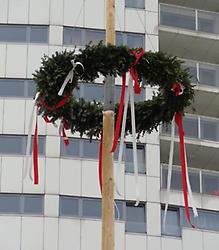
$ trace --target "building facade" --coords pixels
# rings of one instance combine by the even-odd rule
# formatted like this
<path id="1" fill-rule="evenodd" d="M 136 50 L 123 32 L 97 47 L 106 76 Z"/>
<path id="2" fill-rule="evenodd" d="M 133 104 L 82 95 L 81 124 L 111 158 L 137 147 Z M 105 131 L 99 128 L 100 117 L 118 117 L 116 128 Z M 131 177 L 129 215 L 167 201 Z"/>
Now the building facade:
<path id="1" fill-rule="evenodd" d="M 59 136 L 57 128 L 39 118 L 39 185 L 35 186 L 29 177 L 23 179 L 28 126 L 35 90 L 32 74 L 38 69 L 43 55 L 51 55 L 56 51 L 81 48 L 91 41 L 96 43 L 105 38 L 105 0 L 0 0 L 0 250 L 78 250 L 101 249 L 101 197 L 98 180 L 98 152 L 99 142 L 95 139 L 91 142 L 86 138 L 69 134 L 70 145 L 66 148 Z M 135 248 L 142 250 L 185 250 L 189 249 L 208 250 L 216 250 L 219 243 L 219 156 L 218 152 L 219 132 L 218 108 L 219 100 L 219 21 L 219 3 L 213 0 L 204 1 L 192 0 L 184 1 L 162 0 L 116 0 L 116 44 L 126 44 L 131 47 L 144 47 L 146 51 L 164 51 L 182 58 L 185 67 L 190 69 L 192 80 L 195 86 L 194 108 L 188 109 L 184 121 L 190 180 L 199 214 L 198 219 L 191 219 L 197 228 L 190 228 L 186 221 L 183 203 L 178 145 L 179 141 L 176 135 L 173 175 L 166 226 L 162 227 L 163 210 L 167 194 L 167 165 L 169 155 L 170 133 L 169 127 L 163 126 L 158 130 L 139 139 L 138 146 L 140 205 L 135 208 L 135 180 L 134 182 L 131 136 L 127 136 L 122 169 L 118 174 L 118 186 L 122 195 L 115 194 L 116 199 L 115 246 L 116 250 L 131 250 Z M 75 92 L 76 97 L 83 97 L 87 100 L 103 101 L 103 87 L 99 78 L 99 84 L 81 84 L 80 89 Z M 148 87 L 135 100 L 145 100 L 151 98 L 155 90 Z M 119 99 L 121 80 L 116 78 L 116 99 Z M 118 164 L 115 153 L 115 172 Z"/>

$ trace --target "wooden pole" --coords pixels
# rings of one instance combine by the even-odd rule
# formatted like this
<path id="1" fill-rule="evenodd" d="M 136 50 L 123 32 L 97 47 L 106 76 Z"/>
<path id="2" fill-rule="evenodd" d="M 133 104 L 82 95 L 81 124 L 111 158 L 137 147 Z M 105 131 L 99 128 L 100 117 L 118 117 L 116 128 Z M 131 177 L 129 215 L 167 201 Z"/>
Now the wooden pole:
<path id="1" fill-rule="evenodd" d="M 113 162 L 113 155 L 111 151 L 114 135 L 114 78 L 108 75 L 105 80 L 104 101 L 103 124 L 103 144 L 102 173 L 102 250 L 114 250 L 114 221 L 115 217 L 114 212 L 114 185 Z M 115 44 L 115 0 L 106 0 L 106 44 Z"/>

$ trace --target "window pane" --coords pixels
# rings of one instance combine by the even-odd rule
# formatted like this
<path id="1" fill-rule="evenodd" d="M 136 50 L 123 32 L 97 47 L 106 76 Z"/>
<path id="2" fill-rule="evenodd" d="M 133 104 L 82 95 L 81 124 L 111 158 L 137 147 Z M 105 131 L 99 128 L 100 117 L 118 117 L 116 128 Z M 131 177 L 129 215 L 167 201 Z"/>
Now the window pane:
<path id="1" fill-rule="evenodd" d="M 125 44 L 124 43 L 125 37 L 123 36 L 125 36 L 123 32 L 116 32 L 116 44 L 117 46 Z"/>
<path id="2" fill-rule="evenodd" d="M 186 61 L 185 61 L 182 66 L 183 68 L 184 69 L 188 69 L 189 71 L 190 76 L 191 74 L 191 79 L 192 83 L 197 83 L 197 66 L 196 62 Z"/>
<path id="3" fill-rule="evenodd" d="M 124 215 L 123 211 L 124 203 L 123 201 L 115 201 L 117 208 L 115 208 L 115 216 L 116 220 L 120 219 L 118 220 L 124 220 Z"/>
<path id="4" fill-rule="evenodd" d="M 1 196 L 0 194 L 0 213 L 13 213 L 20 214 L 21 210 L 20 203 L 20 196 L 18 195 L 6 195 L 2 194 Z"/>
<path id="5" fill-rule="evenodd" d="M 66 45 L 83 45 L 82 42 L 82 29 L 76 28 L 72 28 L 64 27 L 63 30 L 64 28 L 63 35 L 63 43 Z"/>
<path id="6" fill-rule="evenodd" d="M 94 100 L 99 102 L 103 102 L 104 90 L 103 85 L 91 84 L 83 84 L 84 90 L 84 99 L 88 101 L 92 101 Z"/>
<path id="7" fill-rule="evenodd" d="M 215 141 L 219 141 L 219 130 L 218 121 L 213 119 L 212 120 L 208 118 L 202 118 L 201 116 L 201 122 L 200 120 L 201 128 L 201 139 L 203 139 Z"/>
<path id="8" fill-rule="evenodd" d="M 161 222 L 162 226 L 162 234 L 164 235 L 175 236 L 179 236 L 181 235 L 180 220 L 179 216 L 179 212 L 178 210 L 174 210 L 168 209 L 166 219 L 165 226 L 163 226 L 164 213 L 164 209 L 162 209 L 161 214 L 161 218 L 162 218 Z"/>
<path id="9" fill-rule="evenodd" d="M 43 196 L 35 195 L 37 196 L 25 195 L 24 196 L 24 213 L 29 214 L 43 214 Z"/>
<path id="10" fill-rule="evenodd" d="M 126 144 L 125 155 L 125 168 L 126 172 L 132 173 L 134 172 L 133 157 L 133 149 L 131 144 Z M 143 175 L 146 171 L 145 166 L 145 147 L 142 145 L 137 145 L 137 151 L 138 167 L 139 173 L 143 173 Z"/>
<path id="11" fill-rule="evenodd" d="M 89 43 L 92 42 L 92 44 L 97 44 L 101 41 L 103 41 L 104 43 L 105 39 L 105 32 L 101 30 L 96 30 L 86 29 L 85 32 L 85 43 L 84 45 Z"/>
<path id="12" fill-rule="evenodd" d="M 36 89 L 35 82 L 32 80 L 28 80 L 26 81 L 27 85 L 27 97 L 32 98 L 34 97 L 36 93 Z"/>
<path id="13" fill-rule="evenodd" d="M 26 33 L 26 26 L 6 25 L 0 25 L 0 41 L 5 42 L 27 42 Z"/>
<path id="14" fill-rule="evenodd" d="M 144 45 L 144 40 L 145 38 L 143 34 L 137 34 L 127 33 L 127 45 L 131 48 L 142 48 L 146 47 Z"/>
<path id="15" fill-rule="evenodd" d="M 88 140 L 83 140 L 83 155 L 85 158 L 98 159 L 99 155 L 99 141 L 96 141 L 92 140 L 91 142 Z"/>
<path id="16" fill-rule="evenodd" d="M 61 144 L 60 142 L 61 148 L 61 156 L 66 156 L 77 157 L 81 156 L 79 154 L 79 150 L 80 140 L 76 139 L 69 138 L 69 144 L 67 147 L 64 143 L 62 137 L 61 140 Z"/>
<path id="17" fill-rule="evenodd" d="M 83 217 L 97 218 L 101 218 L 101 201 L 96 199 L 83 199 Z"/>
<path id="18" fill-rule="evenodd" d="M 126 232 L 130 232 L 145 233 L 146 231 L 146 225 L 145 210 L 145 206 L 141 205 L 140 205 L 137 207 L 134 206 L 134 204 L 126 204 L 126 221 L 125 228 Z"/>
<path id="19" fill-rule="evenodd" d="M 115 98 L 115 103 L 119 103 L 120 101 L 121 92 L 122 88 L 120 85 L 116 85 L 115 88 L 114 96 Z M 144 101 L 145 99 L 145 89 L 141 89 L 141 93 L 139 94 L 135 94 L 134 96 L 134 100 L 135 102 Z M 126 89 L 127 91 L 127 88 Z"/>
<path id="20" fill-rule="evenodd" d="M 198 11 L 198 30 L 202 32 L 213 33 L 218 34 L 219 32 L 219 27 L 218 14 L 213 13 L 210 12 Z"/>
<path id="21" fill-rule="evenodd" d="M 60 215 L 73 216 L 79 216 L 79 199 L 71 197 L 68 197 L 60 196 L 60 206 L 59 213 Z"/>
<path id="22" fill-rule="evenodd" d="M 30 29 L 30 42 L 35 43 L 48 43 L 48 27 L 38 26 L 31 26 Z"/>
<path id="23" fill-rule="evenodd" d="M 188 9 L 175 7 L 171 6 L 164 5 L 160 5 L 160 24 L 163 25 L 182 28 L 193 30 L 195 30 L 195 10 Z"/>
<path id="24" fill-rule="evenodd" d="M 24 153 L 23 140 L 22 136 L 2 136 L 4 135 L 0 136 L 0 153 L 3 154 L 22 154 Z"/>
<path id="25" fill-rule="evenodd" d="M 144 9 L 145 7 L 145 0 L 125 0 L 125 7 L 134 8 L 139 8 Z"/>
<path id="26" fill-rule="evenodd" d="M 196 117 L 190 117 L 186 116 L 183 121 L 184 129 L 185 132 L 185 136 L 188 137 L 198 138 L 198 118 Z M 176 128 L 177 133 L 178 135 L 178 132 Z"/>
<path id="27" fill-rule="evenodd" d="M 3 97 L 24 97 L 24 80 L 2 79 L 0 79 L 0 96 Z"/>
<path id="28" fill-rule="evenodd" d="M 202 181 L 203 193 L 214 195 L 219 195 L 219 178 L 218 174 L 214 173 L 211 173 L 205 172 L 203 170 L 202 175 Z"/>

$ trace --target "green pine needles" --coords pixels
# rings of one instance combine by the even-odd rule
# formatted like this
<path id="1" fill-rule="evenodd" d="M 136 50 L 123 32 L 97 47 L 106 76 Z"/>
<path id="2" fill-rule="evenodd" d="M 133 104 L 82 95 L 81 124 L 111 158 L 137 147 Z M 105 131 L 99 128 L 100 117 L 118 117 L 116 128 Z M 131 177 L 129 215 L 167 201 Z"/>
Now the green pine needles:
<path id="1" fill-rule="evenodd" d="M 38 100 L 39 113 L 43 116 L 49 117 L 53 123 L 58 119 L 62 119 L 68 123 L 72 132 L 78 131 L 82 135 L 84 134 L 90 137 L 94 136 L 98 137 L 102 130 L 102 118 L 103 104 L 94 101 L 90 103 L 83 99 L 76 99 L 74 96 L 74 89 L 80 86 L 80 81 L 85 82 L 92 82 L 101 75 L 106 76 L 108 75 L 119 76 L 128 71 L 134 65 L 135 57 L 131 52 L 129 48 L 125 46 L 114 46 L 110 45 L 106 46 L 101 43 L 97 45 L 88 45 L 78 53 L 74 51 L 68 52 L 57 52 L 51 57 L 44 56 L 42 59 L 42 65 L 38 71 L 34 74 L 37 90 L 40 94 Z M 181 67 L 182 63 L 177 57 L 166 54 L 162 52 L 152 52 L 150 51 L 143 54 L 136 66 L 141 87 L 142 88 L 148 85 L 158 87 L 158 93 L 155 93 L 151 100 L 135 103 L 136 128 L 138 135 L 144 134 L 146 132 L 150 132 L 158 127 L 162 123 L 169 123 L 172 119 L 175 112 L 182 112 L 193 102 L 194 92 L 193 87 L 190 82 L 190 76 L 188 72 Z M 58 96 L 58 93 L 65 79 L 72 67 L 71 60 L 82 63 L 84 67 L 83 73 L 80 67 L 76 68 L 72 82 L 68 83 L 64 91 L 63 96 Z M 184 91 L 182 95 L 176 97 L 172 89 L 172 85 L 177 82 L 184 86 Z M 128 111 L 126 130 L 127 133 L 131 133 L 131 121 L 130 112 Z M 63 106 L 56 108 L 57 104 L 59 104 L 63 97 L 68 97 L 67 101 Z M 117 115 L 118 109 L 118 104 L 115 105 L 115 112 Z"/>

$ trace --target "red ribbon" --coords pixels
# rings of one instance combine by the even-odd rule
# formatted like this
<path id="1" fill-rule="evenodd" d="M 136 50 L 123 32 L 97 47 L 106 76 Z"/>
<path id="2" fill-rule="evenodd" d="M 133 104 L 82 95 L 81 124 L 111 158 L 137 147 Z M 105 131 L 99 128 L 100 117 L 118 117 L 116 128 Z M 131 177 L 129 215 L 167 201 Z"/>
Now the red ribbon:
<path id="1" fill-rule="evenodd" d="M 112 148 L 111 152 L 115 152 L 116 148 L 117 148 L 119 136 L 121 128 L 121 124 L 123 112 L 124 103 L 125 93 L 126 78 L 126 74 L 125 71 L 122 75 L 122 87 L 120 99 L 118 115 L 117 119 L 116 124 L 115 134 Z M 138 82 L 138 73 L 136 67 L 137 64 L 140 59 L 144 54 L 144 50 L 142 49 L 141 49 L 137 52 L 133 49 L 129 51 L 136 57 L 134 64 L 133 63 L 133 67 L 130 68 L 130 74 L 132 77 L 134 81 L 134 90 L 136 94 L 140 94 L 141 90 L 140 86 Z"/>
<path id="2" fill-rule="evenodd" d="M 36 110 L 36 122 L 34 135 L 33 142 L 33 156 L 34 172 L 34 184 L 37 185 L 39 181 L 38 172 L 38 113 Z"/>
<path id="3" fill-rule="evenodd" d="M 186 168 L 187 168 L 186 164 L 185 147 L 184 137 L 183 120 L 182 114 L 178 112 L 176 112 L 175 115 L 175 121 L 178 127 L 179 138 L 180 140 L 180 158 L 181 162 L 182 180 L 183 192 L 185 207 L 186 217 L 189 224 L 194 228 L 196 227 L 191 223 L 191 222 L 189 206 L 188 200 L 187 183 Z M 176 97 L 177 96 L 183 94 L 184 88 L 184 86 L 180 83 L 174 83 L 172 87 L 172 91 L 174 91 Z"/>
<path id="4" fill-rule="evenodd" d="M 117 148 L 118 142 L 121 126 L 122 117 L 124 104 L 125 91 L 126 79 L 126 73 L 123 73 L 122 76 L 122 87 L 120 99 L 118 115 L 117 119 L 116 124 L 115 134 L 112 148 L 111 152 L 115 152 L 116 148 Z"/>
<path id="5" fill-rule="evenodd" d="M 102 154 L 103 140 L 103 136 L 101 132 L 101 137 L 99 147 L 99 185 L 101 193 L 102 193 Z"/>
<path id="6" fill-rule="evenodd" d="M 175 115 L 175 121 L 178 127 L 179 136 L 180 140 L 180 157 L 181 161 L 182 179 L 183 191 L 185 207 L 186 217 L 188 222 L 193 228 L 195 227 L 191 222 L 189 207 L 188 200 L 187 186 L 186 167 L 185 149 L 184 136 L 183 124 L 182 120 L 182 116 L 178 111 Z"/>
<path id="7" fill-rule="evenodd" d="M 67 136 L 66 135 L 65 129 L 66 130 L 67 130 L 71 127 L 70 126 L 68 122 L 64 120 L 63 122 L 62 133 L 62 137 L 65 145 L 68 146 L 69 144 L 69 140 Z"/>
<path id="8" fill-rule="evenodd" d="M 144 54 L 144 50 L 142 48 L 137 52 L 134 50 L 133 49 L 129 51 L 135 56 L 135 59 L 136 57 L 133 67 L 130 68 L 130 73 L 134 81 L 134 90 L 136 94 L 140 94 L 141 90 L 140 86 L 138 82 L 138 73 L 136 67 L 137 64 L 140 59 Z"/>
<path id="9" fill-rule="evenodd" d="M 50 106 L 45 103 L 45 101 L 41 100 L 40 102 L 42 106 L 44 106 L 47 110 L 52 111 L 53 111 L 60 108 L 66 104 L 69 100 L 69 96 L 65 96 L 60 102 L 59 100 L 59 103 L 53 107 Z"/>

